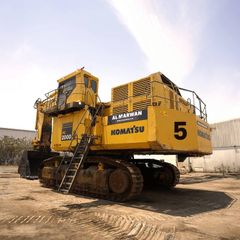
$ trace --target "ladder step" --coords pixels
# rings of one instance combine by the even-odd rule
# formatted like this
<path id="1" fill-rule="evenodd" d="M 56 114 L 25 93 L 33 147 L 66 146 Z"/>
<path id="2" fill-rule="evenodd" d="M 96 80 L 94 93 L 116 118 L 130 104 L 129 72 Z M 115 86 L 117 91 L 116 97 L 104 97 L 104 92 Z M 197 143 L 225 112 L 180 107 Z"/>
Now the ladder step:
<path id="1" fill-rule="evenodd" d="M 76 156 L 79 156 L 84 154 L 84 152 L 76 152 L 74 156 L 72 157 Z"/>
<path id="2" fill-rule="evenodd" d="M 73 183 L 70 182 L 66 182 L 63 184 L 69 186 Z"/>
<path id="3" fill-rule="evenodd" d="M 61 188 L 60 191 L 60 192 L 65 193 L 65 194 L 69 192 L 69 190 Z"/>
<path id="4" fill-rule="evenodd" d="M 74 154 L 81 155 L 84 153 L 84 149 L 83 151 L 78 151 Z"/>
<path id="5" fill-rule="evenodd" d="M 67 171 L 65 175 L 67 176 L 70 175 L 73 175 L 73 173 L 77 172 L 77 168 L 73 169 L 75 168 L 70 169 L 72 170 L 68 169 L 68 173 Z"/>
<path id="6" fill-rule="evenodd" d="M 84 150 L 87 144 L 83 144 L 85 145 L 81 145 L 81 147 L 79 147 L 75 150 L 79 151 Z"/>
<path id="7" fill-rule="evenodd" d="M 73 175 L 69 175 L 71 176 L 67 175 L 66 174 L 65 179 L 69 178 L 73 178 L 75 176 Z M 64 182 L 66 182 L 65 180 Z"/>
<path id="8" fill-rule="evenodd" d="M 74 168 L 78 168 L 79 162 L 79 160 L 74 160 L 76 161 L 72 162 L 70 166 Z"/>
<path id="9" fill-rule="evenodd" d="M 75 168 L 71 168 L 67 171 L 76 172 L 78 170 Z"/>
<path id="10" fill-rule="evenodd" d="M 87 144 L 85 144 L 80 147 L 75 150 L 77 151 L 82 151 L 86 148 Z"/>
<path id="11" fill-rule="evenodd" d="M 78 167 L 71 166 L 69 169 L 72 173 L 73 171 L 76 172 Z"/>
<path id="12" fill-rule="evenodd" d="M 64 183 L 64 186 L 63 184 L 62 189 L 69 190 L 70 187 L 72 183 Z"/>
<path id="13" fill-rule="evenodd" d="M 66 177 L 71 177 L 75 175 L 75 172 L 72 171 L 71 174 L 67 174 Z"/>
<path id="14" fill-rule="evenodd" d="M 67 173 L 65 177 L 68 178 L 73 178 L 75 176 L 73 175 L 69 175 Z"/>
<path id="15" fill-rule="evenodd" d="M 84 153 L 79 153 L 74 156 L 73 157 L 73 158 L 80 157 L 84 155 Z"/>
<path id="16" fill-rule="evenodd" d="M 66 182 L 68 183 L 64 183 L 63 188 L 65 189 L 69 189 L 69 186 L 73 183 L 71 182 Z"/>
<path id="17" fill-rule="evenodd" d="M 77 168 L 79 164 L 80 163 L 73 163 L 73 162 L 69 165 L 72 167 L 73 167 Z"/>

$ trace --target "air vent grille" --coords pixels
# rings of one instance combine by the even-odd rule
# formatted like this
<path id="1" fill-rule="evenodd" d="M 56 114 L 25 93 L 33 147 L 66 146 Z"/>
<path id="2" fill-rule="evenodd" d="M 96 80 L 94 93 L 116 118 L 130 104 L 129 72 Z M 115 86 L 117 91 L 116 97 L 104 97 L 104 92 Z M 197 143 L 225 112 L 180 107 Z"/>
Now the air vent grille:
<path id="1" fill-rule="evenodd" d="M 142 110 L 146 109 L 148 105 L 149 107 L 151 104 L 151 99 L 147 99 L 146 101 L 142 101 L 133 103 L 133 111 Z"/>
<path id="2" fill-rule="evenodd" d="M 135 96 L 146 95 L 150 95 L 151 91 L 150 84 L 151 86 L 150 78 L 146 78 L 135 82 L 133 82 L 133 94 L 134 98 Z"/>
<path id="3" fill-rule="evenodd" d="M 114 88 L 113 89 L 112 96 L 112 100 L 113 102 L 127 99 L 128 97 L 128 84 Z"/>
<path id="4" fill-rule="evenodd" d="M 120 105 L 122 106 L 113 107 L 113 114 L 118 114 L 128 112 L 128 105 Z"/>

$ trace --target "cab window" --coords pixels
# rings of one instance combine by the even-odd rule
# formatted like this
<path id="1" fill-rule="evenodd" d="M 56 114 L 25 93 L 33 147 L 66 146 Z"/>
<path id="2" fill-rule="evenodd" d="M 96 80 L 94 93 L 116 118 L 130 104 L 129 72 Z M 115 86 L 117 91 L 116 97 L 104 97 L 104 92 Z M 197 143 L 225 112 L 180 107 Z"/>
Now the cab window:
<path id="1" fill-rule="evenodd" d="M 76 85 L 76 78 L 75 76 L 73 77 L 68 79 L 64 81 L 59 84 L 59 90 L 66 94 L 70 93 L 75 87 Z"/>
<path id="2" fill-rule="evenodd" d="M 84 76 L 84 84 L 87 89 L 89 82 L 89 77 L 85 75 Z"/>
<path id="3" fill-rule="evenodd" d="M 68 96 L 69 96 L 76 86 L 76 76 L 72 77 L 64 81 L 59 84 L 58 93 L 58 107 L 60 108 L 66 101 Z"/>
<path id="4" fill-rule="evenodd" d="M 91 83 L 91 87 L 95 94 L 97 91 L 97 84 L 95 80 L 92 80 Z"/>

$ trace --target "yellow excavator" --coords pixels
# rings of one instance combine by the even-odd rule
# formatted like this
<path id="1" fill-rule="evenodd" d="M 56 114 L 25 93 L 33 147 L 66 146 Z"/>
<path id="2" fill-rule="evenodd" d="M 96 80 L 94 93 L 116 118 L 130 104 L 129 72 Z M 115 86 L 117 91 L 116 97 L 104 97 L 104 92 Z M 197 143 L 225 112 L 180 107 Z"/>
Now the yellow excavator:
<path id="1" fill-rule="evenodd" d="M 101 102 L 98 93 L 99 79 L 82 68 L 58 80 L 58 88 L 46 94 L 46 99 L 42 100 L 38 99 L 34 104 L 37 111 L 36 122 L 37 135 L 33 142 L 34 150 L 25 151 L 19 165 L 19 172 L 22 177 L 29 178 L 39 178 L 43 186 L 54 188 L 63 193 L 72 192 L 117 201 L 125 201 L 136 197 L 141 193 L 143 186 L 148 184 L 168 188 L 172 188 L 179 182 L 180 174 L 177 167 L 162 160 L 145 158 L 137 159 L 136 155 L 172 154 L 177 155 L 179 163 L 190 156 L 203 156 L 212 152 L 210 136 L 210 128 L 207 120 L 206 105 L 194 91 L 180 88 L 160 72 L 154 73 L 140 79 L 113 88 L 111 94 L 111 102 Z M 182 97 L 183 92 L 191 93 L 191 97 L 186 100 Z"/>

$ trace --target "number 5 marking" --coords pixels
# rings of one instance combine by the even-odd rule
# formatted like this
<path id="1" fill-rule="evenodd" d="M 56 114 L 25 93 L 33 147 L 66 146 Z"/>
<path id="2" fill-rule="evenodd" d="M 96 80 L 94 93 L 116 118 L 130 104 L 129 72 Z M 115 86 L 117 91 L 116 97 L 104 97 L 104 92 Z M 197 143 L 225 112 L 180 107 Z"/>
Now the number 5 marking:
<path id="1" fill-rule="evenodd" d="M 186 126 L 186 122 L 174 122 L 174 133 L 175 133 L 174 135 L 177 140 L 182 140 L 186 138 L 187 136 L 187 130 L 183 127 L 181 126 Z"/>

